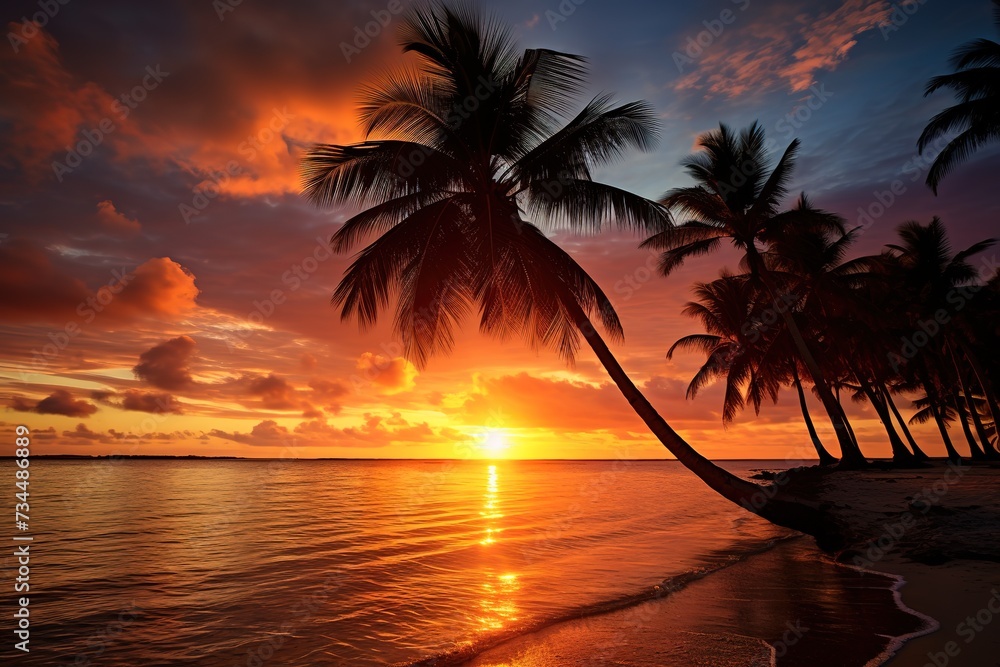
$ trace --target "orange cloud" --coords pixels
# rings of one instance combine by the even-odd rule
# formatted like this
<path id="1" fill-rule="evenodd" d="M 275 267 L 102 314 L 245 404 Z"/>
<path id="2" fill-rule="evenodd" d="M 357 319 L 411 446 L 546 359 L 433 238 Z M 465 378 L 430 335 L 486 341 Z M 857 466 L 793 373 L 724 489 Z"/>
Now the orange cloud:
<path id="1" fill-rule="evenodd" d="M 377 385 L 383 394 L 395 394 L 410 390 L 415 386 L 415 379 L 418 374 L 416 367 L 406 359 L 402 357 L 390 358 L 386 356 L 365 351 L 357 361 L 356 368 L 361 374 L 363 379 Z"/>
<path id="2" fill-rule="evenodd" d="M 174 319 L 195 308 L 199 290 L 191 273 L 169 258 L 156 258 L 146 261 L 130 273 L 127 268 L 112 270 L 112 279 L 94 292 L 82 281 L 54 265 L 50 253 L 21 239 L 13 239 L 0 244 L 0 289 L 5 295 L 0 305 L 0 315 L 6 320 L 18 322 L 88 325 L 98 318 L 110 317 L 118 321 L 145 318 Z"/>
<path id="3" fill-rule="evenodd" d="M 2 160 L 19 164 L 36 180 L 51 170 L 50 157 L 76 142 L 78 129 L 88 123 L 96 123 L 109 109 L 114 99 L 93 82 L 79 83 L 65 69 L 58 54 L 58 42 L 47 32 L 39 28 L 37 34 L 15 53 L 10 49 L 0 49 L 0 100 L 0 111 L 10 125 L 7 135 L 8 155 Z M 20 33 L 21 24 L 10 22 L 7 30 Z M 9 106 L 16 101 L 16 108 Z"/>
<path id="4" fill-rule="evenodd" d="M 773 90 L 786 86 L 793 92 L 804 91 L 816 82 L 816 74 L 821 71 L 832 71 L 844 61 L 857 42 L 857 36 L 878 27 L 887 21 L 894 7 L 885 0 L 847 0 L 840 7 L 828 13 L 815 13 L 788 6 L 756 7 L 745 15 L 737 13 L 737 21 L 714 41 L 699 49 L 696 42 L 689 41 L 675 52 L 674 58 L 684 74 L 673 83 L 674 90 L 697 90 L 707 94 L 734 97 Z"/>
<path id="5" fill-rule="evenodd" d="M 196 299 L 200 291 L 196 285 L 194 275 L 168 257 L 151 259 L 138 266 L 129 276 L 121 293 L 114 297 L 108 308 L 108 313 L 116 317 L 130 319 L 136 317 L 157 317 L 172 319 L 184 314 L 196 307 Z"/>
<path id="6" fill-rule="evenodd" d="M 141 230 L 141 226 L 137 219 L 129 218 L 117 210 L 114 205 L 110 200 L 105 200 L 97 203 L 97 218 L 100 225 L 110 231 L 131 235 L 137 233 Z"/>

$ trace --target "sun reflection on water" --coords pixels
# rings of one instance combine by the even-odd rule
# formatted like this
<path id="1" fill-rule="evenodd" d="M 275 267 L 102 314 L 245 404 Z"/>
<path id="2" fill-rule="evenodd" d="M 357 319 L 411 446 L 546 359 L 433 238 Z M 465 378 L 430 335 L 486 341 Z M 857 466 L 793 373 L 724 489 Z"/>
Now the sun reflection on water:
<path id="1" fill-rule="evenodd" d="M 497 573 L 500 563 L 493 563 L 488 557 L 482 585 L 483 596 L 479 603 L 479 613 L 475 617 L 480 632 L 500 631 L 518 620 L 519 608 L 516 603 L 516 594 L 520 587 L 519 577 L 516 573 L 508 572 Z M 485 535 L 479 544 L 485 547 L 489 547 L 497 542 L 502 529 L 499 524 L 504 515 L 500 510 L 499 472 L 497 465 L 488 465 L 487 470 L 487 480 L 483 508 L 480 513 L 485 523 Z M 487 549 L 487 554 L 494 552 Z"/>

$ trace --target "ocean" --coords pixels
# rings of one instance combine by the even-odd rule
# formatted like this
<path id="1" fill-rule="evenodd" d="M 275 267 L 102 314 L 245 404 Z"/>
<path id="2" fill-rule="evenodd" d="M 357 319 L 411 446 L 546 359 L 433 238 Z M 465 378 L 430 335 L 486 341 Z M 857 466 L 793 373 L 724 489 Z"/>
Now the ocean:
<path id="1" fill-rule="evenodd" d="M 718 498 L 676 462 L 629 461 L 59 460 L 35 459 L 31 467 L 31 653 L 15 657 L 23 665 L 262 666 L 457 664 L 500 642 L 569 621 L 670 596 L 694 579 L 712 577 L 736 563 L 761 557 L 792 535 Z M 0 556 L 4 582 L 13 581 L 18 563 L 8 553 Z M 767 464 L 738 461 L 724 465 L 745 476 Z M 0 662 L 14 656 L 12 639 L 0 647 Z M 4 629 L 13 628 L 6 612 Z"/>

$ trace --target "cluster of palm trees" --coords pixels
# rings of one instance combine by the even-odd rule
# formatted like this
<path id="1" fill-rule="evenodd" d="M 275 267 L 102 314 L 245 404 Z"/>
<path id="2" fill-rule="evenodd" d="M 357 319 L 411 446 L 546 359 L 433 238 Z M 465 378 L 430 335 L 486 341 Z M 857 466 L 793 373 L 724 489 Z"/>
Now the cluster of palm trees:
<path id="1" fill-rule="evenodd" d="M 650 404 L 612 354 L 603 336 L 619 341 L 624 333 L 613 305 L 594 279 L 540 229 L 543 224 L 596 232 L 609 223 L 644 233 L 647 245 L 662 251 L 661 267 L 665 274 L 689 257 L 710 253 L 728 240 L 743 252 L 742 275 L 727 275 L 698 289 L 709 335 L 682 343 L 702 347 L 716 358 L 700 382 L 721 373 L 745 394 L 727 401 L 731 412 L 748 398 L 755 406 L 785 383 L 810 383 L 832 420 L 845 465 L 863 465 L 865 461 L 837 393 L 852 389 L 893 411 L 892 395 L 924 389 L 926 409 L 943 423 L 964 416 L 995 432 L 995 389 L 984 379 L 997 360 L 984 352 L 995 332 L 981 331 L 981 345 L 959 335 L 983 324 L 974 316 L 938 335 L 896 371 L 878 359 L 873 339 L 855 345 L 862 325 L 877 329 L 882 341 L 921 322 L 929 293 L 944 288 L 907 278 L 926 258 L 904 244 L 878 258 L 843 264 L 843 253 L 853 237 L 837 216 L 818 210 L 804 197 L 788 210 L 781 209 L 798 146 L 794 141 L 771 169 L 759 126 L 735 134 L 724 126 L 702 138 L 703 150 L 685 163 L 697 185 L 673 191 L 659 203 L 592 179 L 592 170 L 657 144 L 656 114 L 644 101 L 618 105 L 599 95 L 573 115 L 574 100 L 582 93 L 587 68 L 582 57 L 541 49 L 518 51 L 507 28 L 470 7 L 436 4 L 413 10 L 400 26 L 402 49 L 417 56 L 418 67 L 385 75 L 362 91 L 361 118 L 368 137 L 357 145 L 316 145 L 303 159 L 303 190 L 313 203 L 361 210 L 338 229 L 331 242 L 341 253 L 362 244 L 332 297 L 344 317 L 369 327 L 394 300 L 394 330 L 417 365 L 452 346 L 455 325 L 476 312 L 481 332 L 496 337 L 522 336 L 532 346 L 553 348 L 570 361 L 585 341 L 646 426 L 675 457 L 718 493 L 774 522 L 832 541 L 837 537 L 824 507 L 745 480 L 715 465 L 686 442 Z M 972 280 L 959 275 L 969 254 L 946 258 L 958 267 L 940 278 L 959 286 Z M 730 321 L 717 323 L 708 313 L 735 305 Z M 890 284 L 896 280 L 915 297 L 899 300 Z M 881 321 L 879 299 L 891 306 L 890 326 Z M 960 376 L 968 391 L 953 391 Z M 465 110 L 458 123 L 452 110 Z M 478 93 L 488 81 L 489 96 Z"/>
<path id="2" fill-rule="evenodd" d="M 910 433 L 909 424 L 934 420 L 949 458 L 959 458 L 947 425 L 958 420 L 973 459 L 998 458 L 996 447 L 998 416 L 996 388 L 989 381 L 999 373 L 996 323 L 1000 321 L 1000 276 L 989 260 L 973 264 L 973 258 L 994 244 L 990 239 L 953 254 L 942 221 L 904 223 L 898 230 L 899 243 L 887 246 L 881 255 L 844 259 L 863 228 L 845 230 L 841 218 L 814 208 L 804 196 L 788 211 L 770 214 L 754 228 L 749 216 L 738 214 L 718 191 L 717 180 L 705 175 L 704 162 L 694 157 L 687 162 L 699 185 L 670 192 L 663 203 L 682 208 L 695 218 L 651 237 L 645 244 L 666 249 L 661 267 L 667 273 L 688 255 L 708 252 L 706 241 L 729 236 L 750 250 L 743 259 L 744 273 L 736 275 L 724 271 L 718 279 L 695 285 L 695 297 L 683 312 L 699 320 L 707 333 L 684 336 L 666 354 L 690 348 L 704 353 L 707 358 L 688 386 L 688 398 L 716 379 L 725 383 L 723 422 L 729 422 L 748 404 L 758 413 L 766 399 L 776 401 L 781 388 L 795 388 L 806 428 L 822 465 L 838 462 L 819 438 L 807 406 L 803 383 L 811 382 L 836 430 L 844 464 L 854 467 L 866 461 L 839 397 L 869 402 L 882 424 L 896 464 L 914 464 L 929 458 Z M 756 125 L 736 136 L 724 126 L 702 139 L 713 162 L 727 162 L 755 143 Z M 902 395 L 916 398 L 917 413 L 904 421 L 895 401 Z M 788 152 L 770 176 L 791 166 Z"/>

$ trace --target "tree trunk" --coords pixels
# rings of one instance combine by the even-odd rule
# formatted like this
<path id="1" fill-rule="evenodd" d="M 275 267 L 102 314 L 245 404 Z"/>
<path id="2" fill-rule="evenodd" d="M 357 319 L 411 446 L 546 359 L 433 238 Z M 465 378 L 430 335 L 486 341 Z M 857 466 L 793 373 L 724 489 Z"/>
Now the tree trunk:
<path id="1" fill-rule="evenodd" d="M 945 446 L 948 458 L 954 461 L 961 461 L 961 457 L 953 445 L 950 438 L 947 430 L 947 426 L 942 413 L 936 388 L 925 365 L 922 363 L 918 371 L 921 381 L 924 385 L 927 395 L 929 406 L 934 419 L 937 424 Z"/>
<path id="2" fill-rule="evenodd" d="M 815 387 L 818 396 L 830 416 L 841 450 L 840 466 L 850 468 L 858 468 L 867 466 L 867 461 L 852 434 L 846 414 L 840 404 L 835 398 L 816 360 L 806 343 L 803 336 L 788 307 L 778 307 L 778 292 L 767 275 L 766 269 L 757 250 L 752 243 L 746 248 L 750 267 L 758 276 L 783 320 L 801 358 L 807 369 Z"/>
<path id="3" fill-rule="evenodd" d="M 977 356 L 968 345 L 960 341 L 959 343 L 975 374 L 979 384 L 982 389 L 990 409 L 991 414 L 994 424 L 1000 424 L 1000 404 L 998 404 L 996 390 L 992 383 L 992 378 L 988 377 Z"/>
<path id="4" fill-rule="evenodd" d="M 896 407 L 889 391 L 885 386 L 880 386 L 881 392 L 886 404 L 890 409 L 901 429 L 910 447 L 914 454 L 915 459 L 919 461 L 927 461 L 929 458 L 925 452 L 919 447 L 912 435 L 905 421 Z"/>
<path id="5" fill-rule="evenodd" d="M 977 406 L 973 403 L 973 395 L 966 380 L 953 349 L 949 347 L 949 352 L 957 373 L 963 397 L 958 400 L 964 399 L 965 405 L 970 414 L 978 436 L 981 443 L 985 458 L 992 459 L 996 459 L 1000 456 L 990 441 L 987 433 L 980 417 Z"/>
<path id="6" fill-rule="evenodd" d="M 793 381 L 798 394 L 801 409 L 806 426 L 810 437 L 819 457 L 820 465 L 832 465 L 837 463 L 838 459 L 831 454 L 823 445 L 816 431 L 808 410 L 806 396 L 803 390 L 794 361 L 792 365 Z"/>
<path id="7" fill-rule="evenodd" d="M 906 446 L 893 427 L 891 416 L 881 399 L 866 380 L 858 377 L 862 390 L 875 410 L 886 431 L 891 447 L 893 455 L 893 461 L 900 464 L 910 464 L 914 463 L 914 457 Z"/>
<path id="8" fill-rule="evenodd" d="M 743 479 L 717 466 L 685 442 L 657 412 L 629 378 L 587 316 L 571 298 L 562 302 L 580 331 L 610 376 L 638 416 L 642 419 L 653 434 L 677 460 L 711 488 L 728 500 L 775 524 L 812 535 L 822 548 L 832 549 L 842 545 L 843 539 L 831 517 L 815 503 L 783 493 L 778 485 L 764 487 Z"/>
<path id="9" fill-rule="evenodd" d="M 938 368 L 940 378 L 945 386 L 951 386 L 950 397 L 958 415 L 959 422 L 970 449 L 971 459 L 976 460 L 985 460 L 985 454 L 976 441 L 969 425 L 970 421 L 962 399 L 959 395 L 960 387 L 953 383 L 946 369 L 946 361 L 932 355 Z"/>

